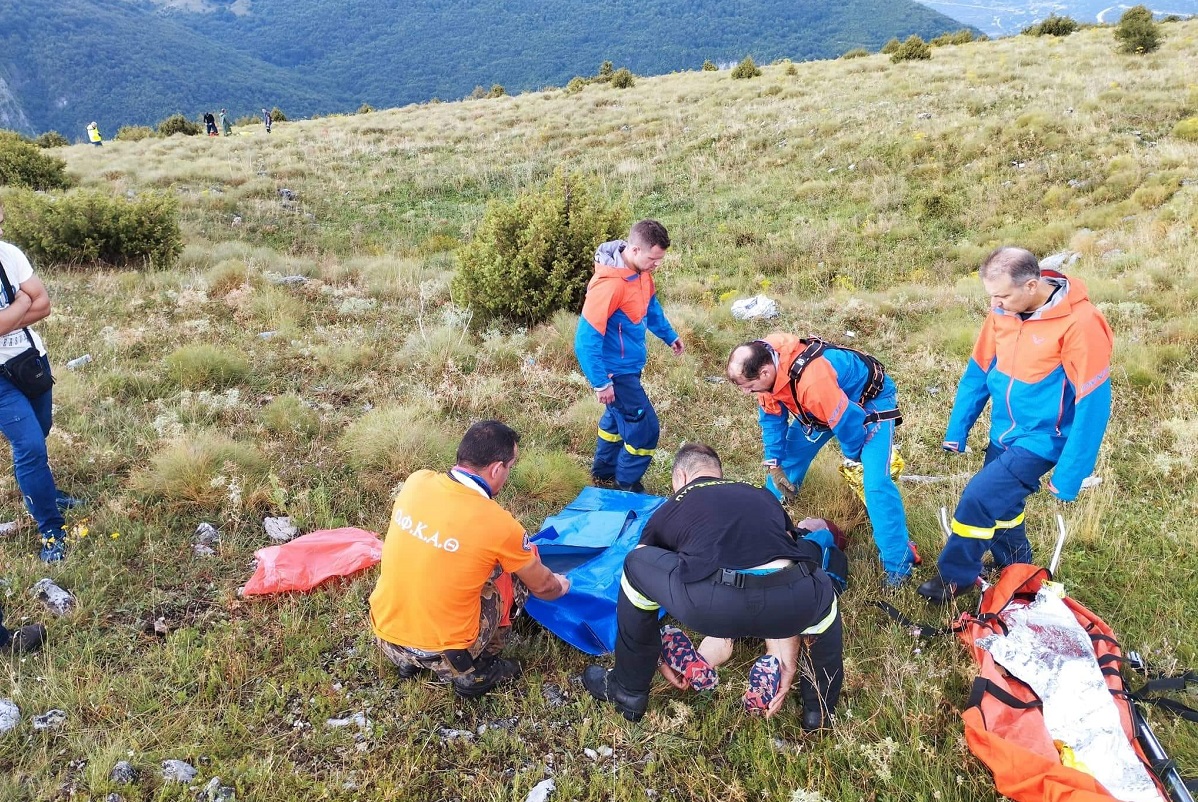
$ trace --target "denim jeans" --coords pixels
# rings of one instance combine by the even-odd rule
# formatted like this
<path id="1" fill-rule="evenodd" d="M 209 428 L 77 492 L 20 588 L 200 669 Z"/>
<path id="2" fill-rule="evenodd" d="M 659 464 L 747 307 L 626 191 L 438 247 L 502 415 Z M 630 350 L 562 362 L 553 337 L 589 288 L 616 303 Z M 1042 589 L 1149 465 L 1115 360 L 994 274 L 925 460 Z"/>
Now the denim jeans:
<path id="1" fill-rule="evenodd" d="M 52 424 L 52 389 L 32 402 L 5 377 L 0 376 L 0 429 L 11 444 L 13 456 L 15 477 L 27 509 L 36 522 L 42 536 L 61 536 L 64 520 L 56 502 L 58 492 L 48 462 L 46 439 Z M 43 356 L 48 369 L 48 360 Z"/>

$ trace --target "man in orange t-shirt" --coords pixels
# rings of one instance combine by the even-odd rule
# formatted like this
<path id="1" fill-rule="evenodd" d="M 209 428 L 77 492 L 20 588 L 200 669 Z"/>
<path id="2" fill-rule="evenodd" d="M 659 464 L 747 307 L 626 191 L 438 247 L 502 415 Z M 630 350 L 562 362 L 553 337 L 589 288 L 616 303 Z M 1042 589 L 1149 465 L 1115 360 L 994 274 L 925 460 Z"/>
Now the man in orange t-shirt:
<path id="1" fill-rule="evenodd" d="M 518 433 L 499 421 L 489 420 L 472 425 L 457 448 L 457 463 L 447 474 L 424 469 L 409 476 L 396 500 L 382 554 L 380 577 L 370 598 L 371 625 L 381 649 L 407 679 L 426 668 L 464 697 L 477 697 L 522 672 L 518 662 L 498 657 L 511 625 L 502 625 L 515 597 L 525 597 L 528 592 L 549 602 L 568 592 L 569 580 L 548 570 L 530 544 L 522 525 L 493 499 L 505 483 L 518 456 Z M 499 589 L 514 587 L 506 599 Z"/>

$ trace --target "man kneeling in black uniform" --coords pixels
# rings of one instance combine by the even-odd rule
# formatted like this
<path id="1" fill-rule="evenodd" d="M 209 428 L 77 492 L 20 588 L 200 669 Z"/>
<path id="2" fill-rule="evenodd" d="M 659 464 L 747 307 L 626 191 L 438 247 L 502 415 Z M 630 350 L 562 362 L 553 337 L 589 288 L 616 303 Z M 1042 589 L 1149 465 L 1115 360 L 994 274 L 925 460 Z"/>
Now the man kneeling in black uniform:
<path id="1" fill-rule="evenodd" d="M 612 702 L 627 719 L 638 721 L 646 711 L 651 680 L 661 654 L 664 658 L 660 671 L 675 687 L 705 689 L 715 686 L 715 669 L 689 643 L 674 626 L 659 631 L 658 618 L 661 607 L 685 626 L 717 638 L 766 638 L 768 654 L 754 665 L 760 687 L 764 671 L 766 692 L 754 695 L 752 674 L 745 708 L 774 715 L 798 674 L 803 707 L 802 727 L 810 731 L 829 725 L 843 680 L 843 630 L 832 579 L 822 569 L 821 545 L 803 538 L 775 497 L 763 488 L 723 479 L 720 458 L 708 445 L 687 443 L 676 454 L 672 478 L 675 495 L 657 510 L 645 526 L 639 545 L 626 557 L 617 608 L 618 630 L 613 670 L 591 664 L 583 674 L 583 684 L 596 699 Z M 808 639 L 802 658 L 798 645 Z"/>

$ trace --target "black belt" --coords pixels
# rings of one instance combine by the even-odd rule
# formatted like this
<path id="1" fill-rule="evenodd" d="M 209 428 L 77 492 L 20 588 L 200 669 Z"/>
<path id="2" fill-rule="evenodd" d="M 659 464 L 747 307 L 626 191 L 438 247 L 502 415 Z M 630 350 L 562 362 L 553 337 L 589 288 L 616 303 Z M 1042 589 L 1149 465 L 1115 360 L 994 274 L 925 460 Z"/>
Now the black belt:
<path id="1" fill-rule="evenodd" d="M 725 585 L 740 588 L 758 588 L 789 584 L 797 579 L 792 572 L 796 569 L 800 570 L 804 576 L 810 575 L 811 571 L 807 563 L 803 561 L 795 561 L 792 565 L 766 574 L 758 574 L 729 569 L 718 569 L 713 576 L 715 584 Z"/>
<path id="2" fill-rule="evenodd" d="M 896 426 L 900 425 L 903 421 L 903 417 L 900 410 L 896 408 L 889 410 L 867 412 L 865 422 L 867 425 L 872 423 L 893 420 Z"/>

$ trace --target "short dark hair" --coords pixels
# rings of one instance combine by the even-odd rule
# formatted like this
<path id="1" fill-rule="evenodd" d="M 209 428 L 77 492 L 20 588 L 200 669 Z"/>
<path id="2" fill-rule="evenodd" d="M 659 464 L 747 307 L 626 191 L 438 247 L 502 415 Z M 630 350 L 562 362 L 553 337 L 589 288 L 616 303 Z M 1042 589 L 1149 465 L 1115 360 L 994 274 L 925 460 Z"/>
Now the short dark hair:
<path id="1" fill-rule="evenodd" d="M 985 259 L 979 269 L 979 275 L 983 278 L 991 278 L 1000 274 L 1008 276 L 1013 284 L 1022 284 L 1029 280 L 1042 278 L 1038 259 L 1034 254 L 1026 249 L 1012 246 L 1004 246 L 993 251 Z"/>
<path id="2" fill-rule="evenodd" d="M 659 221 L 652 219 L 643 219 L 632 226 L 629 237 L 630 242 L 650 248 L 659 247 L 664 250 L 670 248 L 671 242 L 667 230 Z"/>
<path id="3" fill-rule="evenodd" d="M 726 368 L 727 375 L 731 378 L 742 378 L 749 381 L 759 378 L 762 368 L 773 363 L 773 350 L 769 344 L 761 340 L 755 340 L 738 345 L 730 354 Z M 742 348 L 748 349 L 748 355 L 739 361 L 737 375 L 733 371 L 735 354 Z"/>
<path id="4" fill-rule="evenodd" d="M 685 444 L 679 448 L 674 457 L 674 468 L 683 470 L 691 474 L 704 469 L 714 469 L 715 475 L 723 476 L 722 463 L 716 451 L 710 446 L 703 443 L 696 442 Z"/>
<path id="5" fill-rule="evenodd" d="M 520 438 L 516 431 L 502 422 L 495 420 L 485 420 L 473 424 L 464 435 L 458 447 L 456 457 L 458 464 L 474 468 L 484 468 L 496 462 L 508 463 L 516 456 L 516 447 Z"/>

